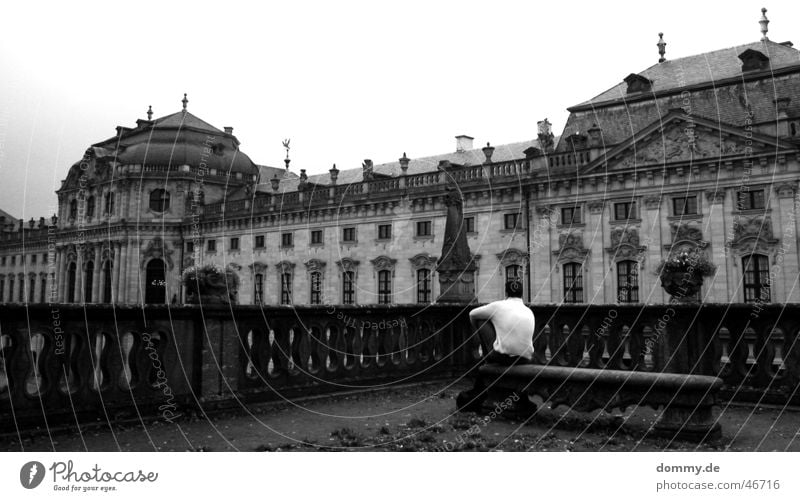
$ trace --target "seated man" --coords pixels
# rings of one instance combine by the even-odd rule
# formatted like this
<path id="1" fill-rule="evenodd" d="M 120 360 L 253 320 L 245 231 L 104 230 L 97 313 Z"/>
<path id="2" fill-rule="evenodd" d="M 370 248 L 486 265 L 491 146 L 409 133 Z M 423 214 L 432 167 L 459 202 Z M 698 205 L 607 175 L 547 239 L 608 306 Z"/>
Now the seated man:
<path id="1" fill-rule="evenodd" d="M 522 301 L 523 287 L 521 281 L 513 280 L 506 283 L 506 299 L 493 302 L 473 310 L 469 314 L 473 329 L 479 333 L 487 362 L 505 365 L 512 365 L 518 363 L 530 363 L 533 355 L 532 337 L 534 333 L 535 321 L 533 313 L 527 305 Z"/>

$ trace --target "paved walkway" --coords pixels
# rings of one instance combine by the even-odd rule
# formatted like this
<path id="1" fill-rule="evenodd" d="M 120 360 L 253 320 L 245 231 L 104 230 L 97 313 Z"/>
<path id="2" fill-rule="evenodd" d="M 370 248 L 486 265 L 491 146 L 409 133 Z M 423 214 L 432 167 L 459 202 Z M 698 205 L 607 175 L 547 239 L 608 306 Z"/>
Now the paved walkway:
<path id="1" fill-rule="evenodd" d="M 231 412 L 184 418 L 172 424 L 163 421 L 87 427 L 81 430 L 44 430 L 24 436 L 8 435 L 0 437 L 0 451 L 234 451 L 319 450 L 378 450 L 382 451 L 425 450 L 645 451 L 664 450 L 800 451 L 800 409 L 782 409 L 775 407 L 729 406 L 719 414 L 724 436 L 716 442 L 702 445 L 646 437 L 647 430 L 658 414 L 650 409 L 638 409 L 616 416 L 598 412 L 587 414 L 541 409 L 532 420 L 525 422 L 503 415 L 492 420 L 470 413 L 455 413 L 455 395 L 467 385 L 454 386 L 443 381 L 366 393 L 323 397 L 291 403 L 262 404 Z"/>

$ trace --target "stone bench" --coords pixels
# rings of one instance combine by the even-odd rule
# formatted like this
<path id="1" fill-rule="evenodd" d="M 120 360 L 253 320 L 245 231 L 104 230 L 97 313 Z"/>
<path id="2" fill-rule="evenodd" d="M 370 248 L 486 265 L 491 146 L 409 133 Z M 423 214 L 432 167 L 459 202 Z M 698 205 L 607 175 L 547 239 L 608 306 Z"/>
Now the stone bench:
<path id="1" fill-rule="evenodd" d="M 527 364 L 510 367 L 490 364 L 479 367 L 474 388 L 458 395 L 457 404 L 459 410 L 481 412 L 485 399 L 494 396 L 504 399 L 514 393 L 531 396 L 538 395 L 553 408 L 563 404 L 577 411 L 586 412 L 601 409 L 609 411 L 615 408 L 623 410 L 630 406 L 648 406 L 656 410 L 660 408 L 665 408 L 653 431 L 656 435 L 685 440 L 699 441 L 716 438 L 721 434 L 721 427 L 714 419 L 712 410 L 717 401 L 716 395 L 724 382 L 719 378 L 710 376 L 581 368 Z"/>

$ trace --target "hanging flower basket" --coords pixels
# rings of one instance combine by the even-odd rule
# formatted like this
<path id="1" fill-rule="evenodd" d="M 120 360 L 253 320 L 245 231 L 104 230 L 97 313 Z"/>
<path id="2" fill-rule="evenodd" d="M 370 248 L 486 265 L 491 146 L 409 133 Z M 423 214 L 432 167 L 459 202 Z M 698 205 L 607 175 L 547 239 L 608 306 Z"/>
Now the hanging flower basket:
<path id="1" fill-rule="evenodd" d="M 211 264 L 200 266 L 193 266 L 186 269 L 182 275 L 182 284 L 186 287 L 187 295 L 187 303 L 192 304 L 236 304 L 238 288 L 240 283 L 238 276 L 235 271 L 230 268 L 224 268 Z"/>
<path id="2" fill-rule="evenodd" d="M 660 280 L 663 289 L 675 299 L 681 301 L 693 301 L 696 294 L 700 291 L 705 277 L 713 275 L 717 267 L 707 259 L 705 253 L 696 250 L 689 252 L 683 252 L 660 263 L 655 271 Z"/>

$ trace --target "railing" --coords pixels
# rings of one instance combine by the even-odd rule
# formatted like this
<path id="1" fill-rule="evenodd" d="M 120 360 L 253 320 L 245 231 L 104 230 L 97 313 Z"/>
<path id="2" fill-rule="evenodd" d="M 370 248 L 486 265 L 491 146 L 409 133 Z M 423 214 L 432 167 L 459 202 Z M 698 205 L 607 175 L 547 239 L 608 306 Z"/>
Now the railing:
<path id="1" fill-rule="evenodd" d="M 104 420 L 159 414 L 168 418 L 187 406 L 208 408 L 232 402 L 267 400 L 378 386 L 443 377 L 462 377 L 476 367 L 487 348 L 473 336 L 467 320 L 468 308 L 447 305 L 278 307 L 274 306 L 196 307 L 127 307 L 63 305 L 42 306 L 0 305 L 0 422 L 6 430 L 98 418 Z M 536 362 L 558 366 L 719 375 L 725 382 L 724 396 L 733 400 L 767 403 L 799 404 L 800 358 L 800 305 L 747 305 L 555 306 L 533 306 L 537 324 L 534 340 Z"/>

